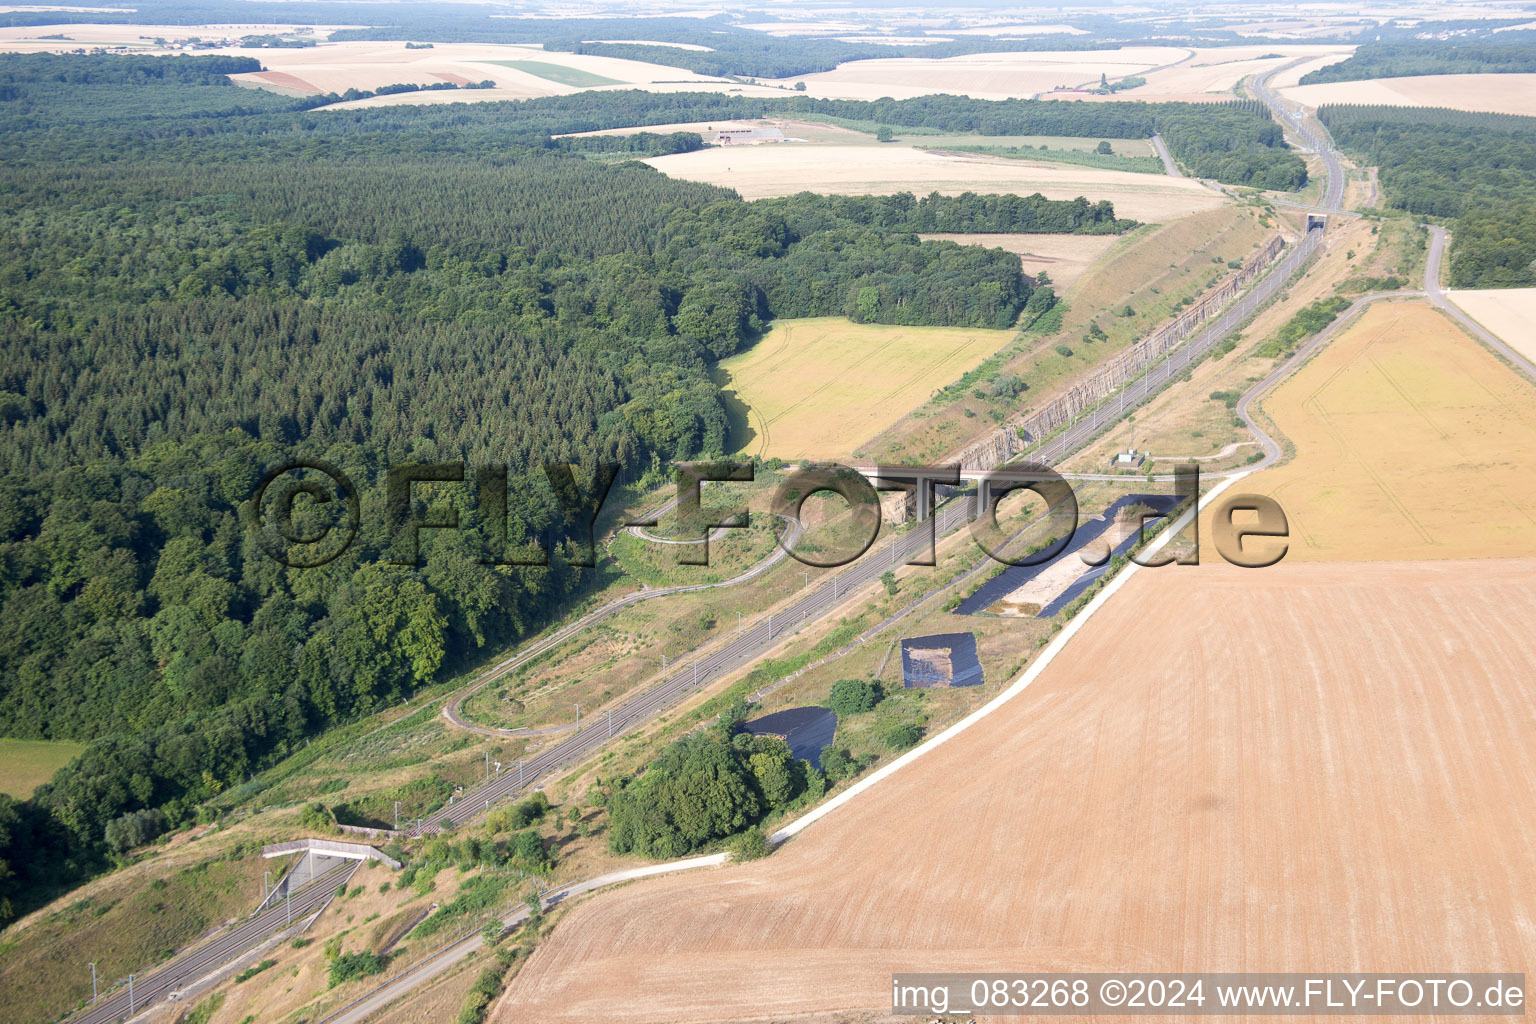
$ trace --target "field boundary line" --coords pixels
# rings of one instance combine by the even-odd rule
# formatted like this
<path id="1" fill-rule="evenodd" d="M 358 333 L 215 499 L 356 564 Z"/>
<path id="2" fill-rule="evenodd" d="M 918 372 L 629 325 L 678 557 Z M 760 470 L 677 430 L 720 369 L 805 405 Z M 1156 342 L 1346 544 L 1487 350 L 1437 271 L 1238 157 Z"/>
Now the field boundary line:
<path id="1" fill-rule="evenodd" d="M 779 829 L 769 837 L 773 844 L 782 843 L 916 760 L 957 736 L 1013 699 L 1030 686 L 1061 653 L 1087 620 L 1105 604 L 1143 565 L 1132 559 L 1077 616 L 1072 618 L 1029 666 L 1005 689 L 981 707 L 922 744 L 874 772 L 825 803 Z M 1182 531 L 1224 491 L 1253 470 L 1224 478 L 1199 501 L 1196 507 L 1185 512 L 1169 529 L 1162 531 L 1145 550 L 1147 556 L 1154 554 Z"/>

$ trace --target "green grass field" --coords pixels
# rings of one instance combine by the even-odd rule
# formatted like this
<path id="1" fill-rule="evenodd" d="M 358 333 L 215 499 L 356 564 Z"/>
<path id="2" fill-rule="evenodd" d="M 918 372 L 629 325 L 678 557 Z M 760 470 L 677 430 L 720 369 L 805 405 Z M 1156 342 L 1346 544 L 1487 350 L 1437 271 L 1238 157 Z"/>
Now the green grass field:
<path id="1" fill-rule="evenodd" d="M 1011 159 L 1032 160 L 1085 166 L 1108 170 L 1119 170 L 1133 173 L 1164 174 L 1165 169 L 1160 159 L 1152 156 L 1124 156 L 1116 154 L 1104 155 L 1086 149 L 1043 149 L 1037 146 L 959 145 L 944 147 L 929 144 L 925 139 L 922 148 L 947 149 L 951 151 L 973 153 Z"/>
<path id="2" fill-rule="evenodd" d="M 4 1019 L 15 1024 L 31 1024 L 56 1019 L 60 1012 L 89 1000 L 92 991 L 87 961 L 97 962 L 103 997 L 110 986 L 130 972 L 141 972 L 160 962 L 216 924 L 250 911 L 262 897 L 263 873 L 272 863 L 248 854 L 234 859 L 219 859 L 173 870 L 158 868 L 132 876 L 121 874 L 92 889 L 91 893 L 57 905 L 20 936 L 0 943 L 0 988 Z"/>
<path id="3" fill-rule="evenodd" d="M 21 799 L 29 798 L 37 786 L 49 780 L 62 767 L 84 749 L 84 744 L 59 742 L 0 739 L 0 792 Z"/>
<path id="4" fill-rule="evenodd" d="M 1014 336 L 1011 330 L 863 325 L 838 317 L 781 320 L 751 348 L 719 364 L 733 428 L 731 441 L 733 449 L 789 459 L 845 456 L 1003 346 Z"/>
<path id="5" fill-rule="evenodd" d="M 484 61 L 480 62 L 513 68 L 538 77 L 561 84 L 580 88 L 623 83 L 618 80 L 609 78 L 579 69 L 538 61 L 515 60 L 511 61 Z"/>

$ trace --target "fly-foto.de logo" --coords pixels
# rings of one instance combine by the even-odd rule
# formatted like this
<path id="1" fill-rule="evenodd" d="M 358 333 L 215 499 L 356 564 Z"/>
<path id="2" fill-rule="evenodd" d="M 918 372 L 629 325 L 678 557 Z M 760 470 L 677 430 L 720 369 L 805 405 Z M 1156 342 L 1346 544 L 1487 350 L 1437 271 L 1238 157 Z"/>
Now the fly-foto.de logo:
<path id="1" fill-rule="evenodd" d="M 555 546 L 563 544 L 568 565 L 595 567 L 596 527 L 621 468 L 618 464 L 549 463 L 542 466 L 542 489 L 521 478 L 515 491 L 506 464 L 404 463 L 386 469 L 382 494 L 368 504 L 348 474 L 324 459 L 291 459 L 268 470 L 254 491 L 250 525 L 263 551 L 291 568 L 318 568 L 342 556 L 358 538 L 370 510 L 377 515 L 384 562 L 407 566 L 419 565 L 423 530 L 471 531 L 475 536 L 483 565 L 548 566 Z M 826 568 L 851 564 L 872 549 L 885 522 L 880 493 L 903 492 L 923 540 L 908 551 L 903 564 L 933 567 L 941 531 L 940 504 L 959 501 L 946 526 L 965 525 L 977 546 L 990 558 L 1013 567 L 1046 564 L 1071 548 L 1079 523 L 1079 502 L 1072 484 L 1049 466 L 1029 463 L 980 471 L 951 466 L 851 465 L 807 463 L 778 470 L 769 513 L 783 526 L 776 538 L 787 554 L 806 565 Z M 711 536 L 752 525 L 747 506 L 706 509 L 701 496 L 705 482 L 724 488 L 757 482 L 756 463 L 717 460 L 676 463 L 674 496 L 649 515 L 622 520 L 620 527 L 655 527 L 663 514 L 674 518 L 670 543 L 680 564 L 708 566 Z M 1211 540 L 1223 559 L 1241 567 L 1260 568 L 1278 563 L 1288 551 L 1289 522 L 1278 502 L 1260 494 L 1225 496 L 1208 511 Z M 1138 543 L 1151 528 L 1187 520 L 1194 544 L 1182 554 L 1161 554 L 1144 561 L 1131 544 L 1129 557 L 1144 566 L 1199 564 L 1199 466 L 1189 463 L 1175 468 L 1172 495 L 1139 512 Z M 1042 498 L 1051 540 L 1022 555 L 1005 551 L 1012 536 L 999 522 L 1000 503 L 1022 491 Z M 805 544 L 801 513 L 808 499 L 817 494 L 837 495 L 846 505 L 849 527 L 838 545 Z M 421 502 L 423 484 L 461 488 L 460 501 Z M 554 511 L 535 529 L 526 525 L 537 510 Z M 1082 558 L 1091 566 L 1109 559 L 1084 552 Z"/>

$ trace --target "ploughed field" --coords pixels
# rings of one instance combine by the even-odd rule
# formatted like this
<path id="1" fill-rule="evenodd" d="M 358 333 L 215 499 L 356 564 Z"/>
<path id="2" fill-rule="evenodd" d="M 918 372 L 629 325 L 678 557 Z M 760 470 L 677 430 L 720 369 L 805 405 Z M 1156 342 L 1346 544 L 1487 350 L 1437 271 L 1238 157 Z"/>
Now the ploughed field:
<path id="1" fill-rule="evenodd" d="M 1536 653 L 1514 625 L 1536 616 L 1535 559 L 1356 565 L 1288 564 L 1252 571 L 1219 564 L 1140 571 L 1029 688 L 956 739 L 938 746 L 759 862 L 643 882 L 577 905 L 541 945 L 493 1012 L 492 1021 L 715 1022 L 888 1008 L 891 972 L 922 970 L 1324 971 L 1469 969 L 1529 972 L 1536 963 L 1536 895 L 1529 883 L 1536 872 Z"/>

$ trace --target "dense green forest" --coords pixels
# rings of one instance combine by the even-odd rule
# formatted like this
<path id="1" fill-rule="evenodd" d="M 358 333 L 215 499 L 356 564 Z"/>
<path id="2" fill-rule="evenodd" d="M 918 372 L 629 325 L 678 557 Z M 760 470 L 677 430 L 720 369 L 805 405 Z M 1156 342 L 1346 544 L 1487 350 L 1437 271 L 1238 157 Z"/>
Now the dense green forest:
<path id="1" fill-rule="evenodd" d="M 508 143 L 554 149 L 597 149 L 620 144 L 549 138 L 564 133 L 736 118 L 811 115 L 894 126 L 986 135 L 1047 135 L 1092 138 L 1147 138 L 1160 132 L 1175 156 L 1194 174 L 1233 184 L 1280 189 L 1297 189 L 1306 183 L 1305 161 L 1285 147 L 1282 131 L 1261 102 L 1245 101 L 1205 104 L 1131 102 L 1108 104 L 1023 100 L 988 101 L 936 94 L 907 100 L 847 101 L 791 96 L 781 99 L 702 93 L 659 94 L 636 90 L 594 92 L 451 108 L 414 106 L 318 112 L 308 117 L 274 116 L 313 109 L 338 97 L 285 98 L 253 90 L 222 89 L 193 80 L 211 74 L 188 66 L 177 75 L 145 73 L 141 66 L 158 58 L 118 58 L 124 65 L 90 64 L 90 58 L 33 55 L 0 62 L 0 89 L 14 100 L 4 121 L 12 130 L 0 140 L 0 155 L 12 163 L 101 163 L 103 153 L 130 152 L 153 139 L 158 156 L 206 161 L 207 135 L 224 134 L 218 153 L 225 162 L 243 154 L 279 160 L 278 146 L 293 160 L 304 160 L 315 147 L 350 144 L 374 157 L 393 155 L 420 160 L 444 144 L 438 133 L 453 130 L 452 152 L 493 159 Z M 144 87 L 150 81 L 162 86 L 161 107 L 147 109 L 120 86 Z M 241 63 L 218 65 L 227 72 L 256 70 L 250 58 L 197 58 Z M 92 132 L 60 135 L 58 127 L 91 125 Z M 644 145 L 679 145 L 657 141 L 654 135 Z M 71 91 L 52 87 L 67 80 Z"/>
<path id="2" fill-rule="evenodd" d="M 828 198 L 807 194 L 747 204 L 726 189 L 670 179 L 639 163 L 585 159 L 583 153 L 672 151 L 696 146 L 696 133 L 647 134 L 623 142 L 552 139 L 556 133 L 794 111 L 952 130 L 1115 137 L 1162 132 L 1186 161 L 1249 161 L 1264 174 L 1291 161 L 1267 115 L 1251 105 L 985 103 L 956 97 L 872 104 L 615 91 L 506 103 L 317 112 L 314 102 L 235 88 L 224 75 L 252 68 L 246 59 L 23 55 L 0 58 L 0 464 L 0 734 L 90 740 L 89 749 L 29 802 L 0 801 L 0 898 L 22 909 L 103 862 L 106 828 L 175 827 L 205 801 L 335 723 L 368 714 L 540 627 L 582 588 L 579 517 L 554 503 L 542 463 L 617 464 L 632 481 L 679 457 L 721 452 L 728 422 L 709 369 L 777 317 L 843 314 L 867 322 L 1008 327 L 1035 295 L 1011 253 L 917 239 L 916 231 L 1122 231 L 1110 203 L 983 195 Z M 262 552 L 250 529 L 252 490 L 267 468 L 293 455 L 327 459 L 358 482 L 366 527 L 344 555 L 318 570 L 285 569 Z M 546 566 L 485 565 L 495 533 L 472 486 L 421 488 L 418 506 L 461 514 L 464 530 L 429 532 L 416 567 L 389 566 L 381 475 L 392 463 L 462 459 L 509 466 L 510 544 L 537 538 L 550 552 Z"/>
<path id="3" fill-rule="evenodd" d="M 1051 201 L 1038 194 L 1032 196 L 963 194 L 949 198 L 936 193 L 920 198 L 906 192 L 885 196 L 845 196 L 802 193 L 787 198 L 758 200 L 753 206 L 784 215 L 787 224 L 798 234 L 824 230 L 839 223 L 853 223 L 894 231 L 979 233 L 1002 232 L 1100 234 L 1122 233 L 1138 225 L 1136 221 L 1116 218 L 1112 203 L 1106 199 L 1093 204 L 1081 197 L 1071 201 Z"/>
<path id="4" fill-rule="evenodd" d="M 1398 43 L 1368 43 L 1361 46 L 1347 59 L 1311 72 L 1299 79 L 1301 84 L 1327 83 L 1404 76 L 1487 73 L 1536 73 L 1536 33 L 1521 32 L 1507 36 L 1503 40 L 1454 43 L 1436 40 Z"/>
<path id="5" fill-rule="evenodd" d="M 1367 164 L 1378 166 L 1387 204 L 1414 214 L 1454 220 L 1449 282 L 1456 287 L 1511 287 L 1536 285 L 1536 118 L 1435 109 L 1358 106 L 1324 106 L 1318 114 L 1339 145 Z"/>
<path id="6" fill-rule="evenodd" d="M 227 84 L 225 58 L 38 57 L 0 57 L 0 346 L 0 734 L 90 740 L 87 750 L 29 802 L 0 801 L 0 909 L 23 910 L 103 863 L 106 836 L 172 827 L 199 813 L 198 805 L 332 725 L 370 713 L 540 627 L 581 589 L 579 517 L 554 502 L 542 463 L 617 464 L 633 480 L 678 457 L 721 452 L 727 421 L 709 367 L 753 340 L 770 317 L 842 314 L 884 323 L 1009 326 L 1034 293 L 1012 253 L 917 239 L 914 230 L 1121 230 L 1110 203 L 982 196 L 830 200 L 810 194 L 747 204 L 725 189 L 670 179 L 641 164 L 587 160 L 548 138 L 590 116 L 590 105 L 504 104 L 325 113 Z M 288 569 L 264 554 L 252 531 L 253 492 L 264 471 L 292 456 L 327 459 L 358 483 L 364 528 L 354 545 L 321 569 Z M 546 566 L 491 565 L 500 545 L 473 486 L 418 487 L 422 515 L 458 511 L 464 529 L 427 533 L 416 566 L 392 566 L 381 473 L 393 463 L 463 459 L 509 466 L 510 545 L 538 539 L 549 552 Z"/>

